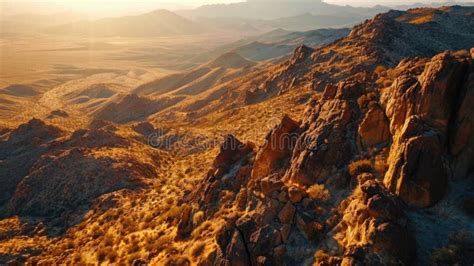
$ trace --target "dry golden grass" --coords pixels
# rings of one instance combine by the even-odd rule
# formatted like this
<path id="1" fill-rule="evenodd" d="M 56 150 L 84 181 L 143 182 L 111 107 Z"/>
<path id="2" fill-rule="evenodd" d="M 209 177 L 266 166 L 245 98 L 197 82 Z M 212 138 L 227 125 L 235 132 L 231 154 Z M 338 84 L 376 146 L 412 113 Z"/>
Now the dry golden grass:
<path id="1" fill-rule="evenodd" d="M 331 195 L 330 194 L 329 190 L 325 188 L 325 186 L 321 184 L 316 184 L 314 185 L 313 185 L 307 189 L 307 193 L 311 199 L 315 200 L 316 201 L 324 201 L 330 198 Z"/>
<path id="2" fill-rule="evenodd" d="M 410 24 L 418 25 L 420 24 L 424 24 L 430 22 L 434 20 L 434 15 L 432 14 L 427 14 L 427 15 L 416 18 L 409 21 Z"/>
<path id="3" fill-rule="evenodd" d="M 363 173 L 373 173 L 373 165 L 372 161 L 364 159 L 362 160 L 355 161 L 349 164 L 348 169 L 349 174 L 354 178 L 357 178 L 357 176 Z"/>

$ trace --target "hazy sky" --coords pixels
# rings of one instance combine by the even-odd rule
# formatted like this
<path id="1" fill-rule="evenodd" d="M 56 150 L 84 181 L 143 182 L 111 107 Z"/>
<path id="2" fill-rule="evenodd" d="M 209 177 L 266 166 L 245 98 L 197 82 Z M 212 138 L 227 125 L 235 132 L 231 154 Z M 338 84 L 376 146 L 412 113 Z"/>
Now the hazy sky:
<path id="1" fill-rule="evenodd" d="M 56 11 L 62 9 L 67 10 L 71 10 L 83 13 L 102 14 L 117 14 L 134 12 L 134 13 L 147 11 L 160 8 L 172 9 L 171 10 L 207 4 L 240 2 L 244 0 L 154 0 L 0 0 L 0 14 L 8 14 L 14 12 L 47 12 Z M 373 6 L 378 4 L 383 5 L 396 5 L 413 3 L 418 2 L 439 2 L 448 0 L 380 0 L 376 1 L 368 0 L 325 0 L 326 2 L 345 5 L 346 4 L 356 6 Z M 473 0 L 467 0 L 464 2 L 472 2 Z"/>

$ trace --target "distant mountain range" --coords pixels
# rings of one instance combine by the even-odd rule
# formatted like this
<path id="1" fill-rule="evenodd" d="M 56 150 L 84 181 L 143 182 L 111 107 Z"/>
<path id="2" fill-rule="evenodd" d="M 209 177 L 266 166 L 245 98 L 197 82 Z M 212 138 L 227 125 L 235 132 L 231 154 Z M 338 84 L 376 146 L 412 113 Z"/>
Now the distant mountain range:
<path id="1" fill-rule="evenodd" d="M 140 15 L 112 18 L 106 18 L 94 21 L 81 21 L 50 28 L 46 31 L 49 33 L 72 35 L 88 35 L 111 36 L 134 37 L 148 37 L 159 36 L 180 35 L 195 34 L 203 32 L 203 27 L 196 23 L 167 10 L 157 10 L 152 12 Z"/>
<path id="2" fill-rule="evenodd" d="M 319 0 L 297 0 L 293 1 L 281 0 L 272 1 L 262 0 L 248 0 L 250 1 L 228 4 L 205 5 L 194 9 L 178 11 L 177 13 L 185 17 L 196 18 L 204 17 L 209 18 L 234 18 L 257 19 L 263 19 L 268 20 L 277 19 L 285 17 L 297 16 L 306 13 L 310 13 L 314 15 L 344 15 L 351 16 L 355 15 L 360 16 L 371 16 L 378 13 L 386 11 L 388 8 L 380 6 L 369 8 L 357 8 L 349 6 L 342 6 L 329 4 Z"/>
<path id="3" fill-rule="evenodd" d="M 139 15 L 106 18 L 95 20 L 84 20 L 85 16 L 73 13 L 61 13 L 50 15 L 27 14 L 11 16 L 3 16 L 0 20 L 0 29 L 3 36 L 7 36 L 28 33 L 40 33 L 66 35 L 138 37 L 150 37 L 199 34 L 204 32 L 221 31 L 229 32 L 245 36 L 258 35 L 279 28 L 291 31 L 306 31 L 323 28 L 334 28 L 351 27 L 379 13 L 387 12 L 391 8 L 378 5 L 371 8 L 366 8 L 329 4 L 319 0 L 297 0 L 293 1 L 281 0 L 272 1 L 262 0 L 248 0 L 250 1 L 230 4 L 206 5 L 194 9 L 180 10 L 173 12 L 163 9 Z M 417 4 L 394 7 L 401 10 L 421 6 L 439 6 L 446 5 L 450 3 L 433 3 L 429 4 Z M 458 3 L 462 5 L 473 5 L 473 3 Z"/>
<path id="4" fill-rule="evenodd" d="M 197 18 L 196 21 L 209 28 L 247 33 L 258 33 L 263 31 L 265 32 L 280 28 L 291 31 L 306 31 L 324 28 L 330 28 L 351 27 L 372 16 L 357 14 L 314 15 L 310 13 L 303 13 L 298 15 L 268 20 L 259 20 L 239 18 L 227 18 L 223 17 L 209 18 Z"/>

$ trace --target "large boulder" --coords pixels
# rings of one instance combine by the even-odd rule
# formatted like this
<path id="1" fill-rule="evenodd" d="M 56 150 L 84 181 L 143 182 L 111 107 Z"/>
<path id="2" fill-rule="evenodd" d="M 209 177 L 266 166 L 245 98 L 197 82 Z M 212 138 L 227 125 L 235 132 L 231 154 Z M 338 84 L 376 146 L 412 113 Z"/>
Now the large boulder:
<path id="1" fill-rule="evenodd" d="M 439 130 L 444 137 L 447 133 L 448 124 L 457 103 L 457 99 L 463 83 L 468 64 L 465 60 L 456 58 L 449 53 L 445 52 L 434 57 L 427 63 L 423 72 L 418 78 L 411 75 L 403 75 L 396 79 L 392 86 L 386 90 L 382 96 L 382 100 L 386 108 L 386 114 L 390 121 L 390 128 L 393 136 L 401 130 L 407 118 L 413 115 L 418 115 L 430 126 Z"/>
<path id="2" fill-rule="evenodd" d="M 280 124 L 275 128 L 272 131 L 267 137 L 264 144 L 260 149 L 256 156 L 252 172 L 252 179 L 256 179 L 265 177 L 273 173 L 287 164 L 291 157 L 291 153 L 294 145 L 298 137 L 297 129 L 299 128 L 299 124 L 287 116 L 284 116 Z"/>
<path id="3" fill-rule="evenodd" d="M 385 177 L 384 182 L 386 186 L 402 198 L 408 204 L 419 207 L 428 207 L 439 201 L 443 196 L 446 190 L 448 178 L 448 170 L 444 160 L 443 150 L 440 141 L 439 135 L 434 135 L 430 132 L 418 133 L 409 131 L 422 126 L 416 124 L 419 123 L 416 117 L 413 117 L 406 122 L 405 129 L 402 135 L 404 138 L 394 145 L 397 148 L 393 148 L 389 160 L 389 169 Z"/>
<path id="4" fill-rule="evenodd" d="M 236 230 L 235 230 L 231 240 L 228 246 L 227 245 L 226 256 L 226 260 L 229 262 L 225 264 L 227 265 L 232 266 L 242 266 L 251 265 L 251 261 L 246 247 L 246 244 L 240 231 Z"/>
<path id="5" fill-rule="evenodd" d="M 232 135 L 226 135 L 224 138 L 224 142 L 221 144 L 219 154 L 215 159 L 212 166 L 216 169 L 227 169 L 233 165 L 236 162 L 244 157 L 248 154 L 253 150 L 253 145 L 249 143 L 245 144 L 241 142 L 236 138 Z"/>
<path id="6" fill-rule="evenodd" d="M 343 166 L 350 160 L 352 152 L 351 145 L 351 139 L 347 138 L 348 127 L 353 118 L 352 102 L 338 99 L 330 99 L 322 102 L 316 106 L 303 127 L 307 129 L 302 133 L 295 146 L 290 169 L 286 172 L 286 178 L 296 183 L 303 185 L 311 185 L 318 182 L 321 182 L 328 178 L 334 168 Z"/>
<path id="7" fill-rule="evenodd" d="M 356 263 L 355 265 L 370 265 L 387 264 L 391 265 L 406 264 L 410 264 L 415 254 L 415 242 L 408 229 L 407 220 L 402 203 L 393 195 L 377 182 L 371 180 L 366 182 L 355 190 L 352 196 L 341 204 L 342 219 L 338 225 L 334 228 L 334 238 L 346 249 L 343 251 L 344 260 Z"/>
<path id="8" fill-rule="evenodd" d="M 426 65 L 423 72 L 417 78 L 410 75 L 401 76 L 394 83 L 382 96 L 382 101 L 386 108 L 386 112 L 390 122 L 390 129 L 394 139 L 387 162 L 389 167 L 384 180 L 385 185 L 409 204 L 418 207 L 428 207 L 439 201 L 443 196 L 447 186 L 449 167 L 447 163 L 448 154 L 451 145 L 451 153 L 456 154 L 462 159 L 454 158 L 453 164 L 457 166 L 459 172 L 464 168 L 464 175 L 470 167 L 468 162 L 472 157 L 472 151 L 469 145 L 469 137 L 461 138 L 470 132 L 470 113 L 464 106 L 457 112 L 458 106 L 469 93 L 464 82 L 469 69 L 469 64 L 466 58 L 460 58 L 446 52 L 433 57 Z M 450 136 L 454 132 L 459 137 L 449 145 Z M 468 144 L 467 150 L 461 154 L 463 144 Z M 457 122 L 453 131 L 453 121 Z"/>
<path id="9" fill-rule="evenodd" d="M 389 127 L 389 122 L 386 116 L 384 111 L 377 105 L 373 105 L 368 111 L 359 126 L 358 131 L 360 142 L 363 147 L 369 147 L 384 143 L 388 141 L 391 137 Z"/>

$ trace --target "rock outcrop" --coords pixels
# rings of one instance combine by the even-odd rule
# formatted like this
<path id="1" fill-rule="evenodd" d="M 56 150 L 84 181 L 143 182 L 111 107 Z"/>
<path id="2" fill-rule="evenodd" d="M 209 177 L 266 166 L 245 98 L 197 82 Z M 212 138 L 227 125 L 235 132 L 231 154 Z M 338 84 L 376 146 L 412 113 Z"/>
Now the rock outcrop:
<path id="1" fill-rule="evenodd" d="M 471 63 L 468 76 L 462 89 L 459 93 L 460 99 L 456 103 L 459 107 L 455 113 L 456 117 L 451 120 L 453 121 L 450 142 L 450 153 L 454 158 L 452 167 L 454 177 L 464 177 L 474 170 L 474 113 L 472 110 L 471 106 L 474 101 L 474 64 Z M 474 48 L 471 51 L 471 58 L 474 59 Z"/>
<path id="2" fill-rule="evenodd" d="M 472 86 L 472 59 L 464 53 L 445 52 L 430 59 L 407 59 L 394 68 L 380 73 L 378 77 L 365 73 L 343 80 L 336 85 L 327 85 L 320 98 L 309 103 L 303 121 L 299 124 L 285 117 L 281 123 L 266 136 L 265 143 L 256 153 L 222 148 L 210 173 L 202 182 L 197 208 L 205 212 L 209 219 L 232 209 L 243 215 L 226 217 L 224 226 L 217 236 L 218 246 L 209 264 L 230 265 L 234 261 L 239 265 L 253 265 L 294 264 L 313 262 L 323 265 L 374 265 L 383 264 L 404 265 L 411 264 L 416 257 L 416 240 L 410 229 L 410 218 L 406 213 L 408 205 L 417 208 L 429 207 L 442 200 L 453 174 L 458 178 L 465 178 L 457 174 L 472 172 L 472 112 L 464 106 L 470 101 Z M 390 78 L 390 74 L 398 76 L 391 86 L 383 88 L 378 80 Z M 270 143 L 284 144 L 284 149 L 273 149 Z M 288 134 L 295 134 L 295 140 L 291 141 L 284 138 Z M 313 247 L 306 250 L 295 251 L 302 247 Z M 225 142 L 233 142 L 235 138 L 228 138 Z"/>
<path id="3" fill-rule="evenodd" d="M 458 106 L 463 101 L 470 84 L 465 82 L 469 68 L 469 57 L 457 58 L 449 53 L 444 53 L 434 57 L 431 61 L 426 64 L 424 70 L 419 76 L 405 75 L 398 78 L 391 87 L 386 89 L 382 97 L 385 101 L 386 111 L 390 121 L 390 129 L 394 139 L 389 158 L 389 169 L 385 177 L 385 185 L 397 194 L 409 204 L 421 207 L 428 207 L 441 199 L 446 188 L 451 167 L 448 158 L 450 154 L 449 147 L 450 135 L 463 123 L 457 122 Z M 459 169 L 462 164 L 454 160 L 450 163 L 458 167 L 457 172 L 467 173 L 471 165 L 463 165 L 464 169 Z M 465 143 L 468 151 L 470 149 L 469 143 Z"/>
<path id="4" fill-rule="evenodd" d="M 367 181 L 353 192 L 352 196 L 344 201 L 340 206 L 342 213 L 342 219 L 334 229 L 334 238 L 346 248 L 342 256 L 336 259 L 334 257 L 326 259 L 336 261 L 343 265 L 353 265 L 402 264 L 409 265 L 413 259 L 415 254 L 415 241 L 413 237 L 409 232 L 407 223 L 408 219 L 405 214 L 403 204 L 380 184 L 374 181 Z"/>
<path id="5" fill-rule="evenodd" d="M 333 170 L 346 164 L 350 159 L 354 149 L 353 139 L 347 136 L 356 130 L 353 121 L 357 120 L 359 115 L 359 111 L 355 100 L 361 92 L 361 84 L 353 81 L 346 82 L 341 82 L 336 90 L 330 86 L 327 87 L 322 98 L 309 112 L 301 127 L 305 129 L 301 134 L 296 143 L 293 153 L 291 165 L 290 169 L 286 172 L 286 178 L 302 185 L 310 185 L 323 182 L 332 175 Z"/>
<path id="6" fill-rule="evenodd" d="M 364 147 L 370 147 L 388 142 L 391 137 L 389 127 L 389 122 L 385 114 L 384 110 L 377 105 L 371 107 L 360 124 L 358 130 L 361 145 Z"/>
<path id="7" fill-rule="evenodd" d="M 252 172 L 252 178 L 257 179 L 262 178 L 279 171 L 277 170 L 284 168 L 288 163 L 288 159 L 291 155 L 292 150 L 298 137 L 299 124 L 287 116 L 285 116 L 279 125 L 268 134 L 264 144 L 260 149 L 256 156 Z"/>

